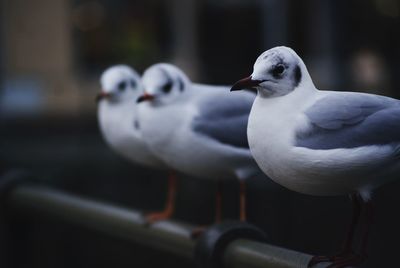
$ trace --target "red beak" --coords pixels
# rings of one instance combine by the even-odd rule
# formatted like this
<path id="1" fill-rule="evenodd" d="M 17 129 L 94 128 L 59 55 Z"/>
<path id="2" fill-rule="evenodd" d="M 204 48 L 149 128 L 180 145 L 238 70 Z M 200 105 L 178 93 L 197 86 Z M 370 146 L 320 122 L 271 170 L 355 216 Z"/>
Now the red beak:
<path id="1" fill-rule="evenodd" d="M 247 77 L 238 81 L 232 86 L 231 91 L 234 91 L 246 89 L 250 90 L 252 89 L 254 90 L 261 83 L 265 81 L 263 80 L 253 80 L 250 75 L 249 77 Z"/>
<path id="2" fill-rule="evenodd" d="M 140 102 L 153 100 L 155 98 L 154 96 L 149 94 L 145 92 L 144 93 L 144 94 L 137 99 L 137 103 L 141 103 Z"/>
<path id="3" fill-rule="evenodd" d="M 98 102 L 103 99 L 107 99 L 111 97 L 112 95 L 111 93 L 107 93 L 107 92 L 102 91 L 98 93 L 95 99 L 96 102 Z"/>

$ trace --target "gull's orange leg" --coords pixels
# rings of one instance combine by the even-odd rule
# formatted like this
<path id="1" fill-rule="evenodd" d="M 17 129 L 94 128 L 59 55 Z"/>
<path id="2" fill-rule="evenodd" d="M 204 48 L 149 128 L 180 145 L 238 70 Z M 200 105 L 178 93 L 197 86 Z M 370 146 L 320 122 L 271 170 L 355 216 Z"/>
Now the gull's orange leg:
<path id="1" fill-rule="evenodd" d="M 246 186 L 245 181 L 241 180 L 239 182 L 239 208 L 240 214 L 239 219 L 244 222 L 247 220 L 246 205 Z"/>
<path id="2" fill-rule="evenodd" d="M 240 221 L 244 221 L 243 222 L 247 220 L 246 209 L 246 186 L 245 181 L 240 180 L 239 183 L 239 199 Z M 215 213 L 215 223 L 220 223 L 222 220 L 222 185 L 223 187 L 222 180 L 218 181 L 216 196 Z M 202 226 L 195 228 L 192 232 L 192 237 L 195 238 L 199 236 L 204 230 L 207 226 Z"/>
<path id="3" fill-rule="evenodd" d="M 216 196 L 215 213 L 215 223 L 220 223 L 222 219 L 222 191 L 223 185 L 221 180 L 218 181 Z"/>
<path id="4" fill-rule="evenodd" d="M 157 221 L 168 219 L 172 216 L 175 210 L 175 203 L 176 191 L 177 177 L 175 172 L 174 171 L 170 171 L 168 179 L 168 187 L 167 198 L 164 211 L 159 212 L 155 212 L 147 214 L 145 217 L 148 224 L 151 224 Z"/>
<path id="5" fill-rule="evenodd" d="M 223 185 L 221 180 L 219 180 L 217 184 L 216 198 L 215 209 L 215 216 L 214 223 L 220 223 L 222 220 L 222 191 Z M 198 236 L 202 234 L 207 227 L 207 225 L 203 225 L 195 228 L 192 231 L 191 237 L 193 238 L 197 238 Z"/>

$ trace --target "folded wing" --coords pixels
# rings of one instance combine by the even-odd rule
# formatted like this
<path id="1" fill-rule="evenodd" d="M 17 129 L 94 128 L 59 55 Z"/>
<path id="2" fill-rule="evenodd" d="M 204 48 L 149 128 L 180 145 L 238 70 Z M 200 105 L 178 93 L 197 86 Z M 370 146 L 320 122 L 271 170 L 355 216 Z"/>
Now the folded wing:
<path id="1" fill-rule="evenodd" d="M 400 103 L 398 100 L 381 96 L 357 93 L 347 93 L 339 92 L 329 95 L 319 100 L 304 113 L 309 120 L 310 126 L 307 130 L 296 133 L 295 145 L 312 149 L 321 149 L 352 148 L 371 145 L 380 145 L 398 143 L 400 142 Z"/>
<path id="2" fill-rule="evenodd" d="M 251 94 L 233 94 L 228 92 L 225 94 L 221 94 L 220 96 L 203 100 L 200 104 L 199 115 L 193 119 L 192 126 L 193 130 L 198 133 L 223 144 L 241 148 L 249 148 L 247 137 L 247 128 L 248 118 L 255 95 Z"/>

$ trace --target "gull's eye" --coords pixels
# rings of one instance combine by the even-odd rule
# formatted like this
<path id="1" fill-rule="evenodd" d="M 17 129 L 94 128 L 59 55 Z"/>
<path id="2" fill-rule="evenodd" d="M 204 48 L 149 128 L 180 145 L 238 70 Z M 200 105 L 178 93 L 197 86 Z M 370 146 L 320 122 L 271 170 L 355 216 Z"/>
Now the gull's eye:
<path id="1" fill-rule="evenodd" d="M 130 81 L 130 85 L 133 89 L 136 88 L 136 83 L 133 79 L 131 80 Z"/>
<path id="2" fill-rule="evenodd" d="M 169 93 L 171 91 L 172 87 L 172 83 L 170 82 L 169 82 L 162 87 L 162 91 L 165 93 Z"/>
<path id="3" fill-rule="evenodd" d="M 271 72 L 273 76 L 273 77 L 277 78 L 281 76 L 284 72 L 285 70 L 285 66 L 283 64 L 279 64 L 275 66 L 274 66 L 271 71 Z"/>
<path id="4" fill-rule="evenodd" d="M 117 88 L 118 86 L 118 90 L 122 92 L 123 91 L 126 89 L 127 83 L 125 81 L 121 81 L 123 82 L 118 83 Z"/>

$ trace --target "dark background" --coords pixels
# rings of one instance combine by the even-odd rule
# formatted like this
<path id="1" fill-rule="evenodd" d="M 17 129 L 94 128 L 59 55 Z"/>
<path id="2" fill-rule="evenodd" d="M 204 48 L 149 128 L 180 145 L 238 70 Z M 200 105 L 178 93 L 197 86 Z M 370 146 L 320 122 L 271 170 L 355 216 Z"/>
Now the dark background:
<path id="1" fill-rule="evenodd" d="M 255 60 L 260 53 L 276 45 L 292 46 L 305 61 L 318 88 L 361 91 L 400 97 L 400 39 L 399 35 L 400 1 L 395 0 L 339 1 L 318 0 L 298 1 L 280 0 L 250 1 L 226 0 L 220 1 L 193 0 L 155 1 L 102 0 L 94 1 L 40 0 L 36 1 L 1 0 L 0 53 L 0 172 L 19 167 L 31 171 L 44 184 L 86 197 L 146 211 L 161 209 L 165 198 L 166 174 L 136 166 L 116 156 L 104 143 L 98 130 L 94 96 L 99 89 L 98 78 L 104 68 L 117 63 L 128 63 L 140 72 L 153 63 L 164 61 L 176 64 L 188 73 L 193 81 L 212 84 L 230 84 L 250 73 Z M 194 265 L 170 255 L 140 247 L 40 215 L 25 217 L 3 209 L 0 215 L 0 267 L 156 267 L 160 266 L 189 267 Z M 350 218 L 351 206 L 346 197 L 314 197 L 293 193 L 261 177 L 248 181 L 248 220 L 268 232 L 273 244 L 313 254 L 331 253 L 340 247 Z M 400 181 L 379 188 L 373 195 L 375 217 L 369 249 L 369 259 L 362 267 L 396 267 L 400 220 Z M 197 224 L 212 223 L 216 182 L 180 176 L 176 219 Z M 234 219 L 238 217 L 237 183 L 233 181 L 224 183 L 224 217 Z"/>

